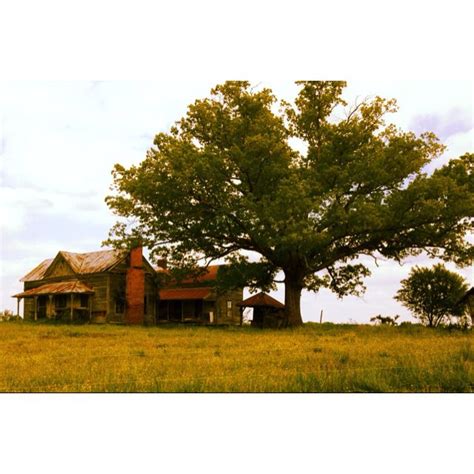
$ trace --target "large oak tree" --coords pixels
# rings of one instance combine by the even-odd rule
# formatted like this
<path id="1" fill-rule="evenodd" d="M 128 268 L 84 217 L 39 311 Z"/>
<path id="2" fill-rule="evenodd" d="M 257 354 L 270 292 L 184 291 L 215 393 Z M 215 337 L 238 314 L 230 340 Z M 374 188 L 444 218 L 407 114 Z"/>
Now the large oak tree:
<path id="1" fill-rule="evenodd" d="M 340 296 L 361 291 L 369 270 L 358 258 L 363 255 L 382 256 L 400 261 L 407 256 L 422 253 L 467 264 L 473 256 L 473 247 L 465 238 L 473 229 L 474 203 L 473 154 L 465 154 L 431 173 L 425 167 L 445 150 L 434 135 L 428 132 L 417 136 L 384 122 L 384 115 L 397 111 L 395 101 L 375 97 L 348 108 L 342 96 L 345 83 L 338 81 L 298 81 L 299 91 L 294 103 L 278 102 L 270 89 L 255 89 L 246 81 L 230 81 L 213 89 L 209 98 L 198 100 L 188 107 L 187 114 L 166 133 L 158 133 L 142 164 L 126 169 L 118 164 L 113 168 L 114 194 L 106 198 L 107 204 L 118 215 L 125 218 L 112 228 L 107 242 L 120 246 L 138 238 L 151 249 L 152 259 L 164 255 L 177 267 L 188 268 L 204 257 L 210 261 L 225 257 L 231 264 L 221 279 L 227 286 L 244 284 L 262 288 L 270 288 L 278 271 L 284 274 L 286 311 L 289 325 L 301 325 L 300 298 L 302 289 L 316 290 L 327 286 Z M 249 255 L 258 255 L 260 260 L 249 259 Z"/>

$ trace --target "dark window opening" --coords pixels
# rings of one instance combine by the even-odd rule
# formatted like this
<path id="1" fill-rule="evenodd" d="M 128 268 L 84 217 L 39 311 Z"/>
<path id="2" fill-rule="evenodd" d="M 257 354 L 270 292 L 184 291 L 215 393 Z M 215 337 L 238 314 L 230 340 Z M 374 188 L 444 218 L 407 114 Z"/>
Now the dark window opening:
<path id="1" fill-rule="evenodd" d="M 37 317 L 40 318 L 45 318 L 46 316 L 46 311 L 48 296 L 43 295 L 38 297 L 37 302 Z"/>
<path id="2" fill-rule="evenodd" d="M 115 313 L 121 314 L 125 312 L 125 303 L 124 299 L 120 298 L 116 298 L 115 301 Z"/>
<path id="3" fill-rule="evenodd" d="M 81 294 L 80 297 L 80 307 L 86 308 L 87 306 L 88 308 L 89 296 L 86 294 Z"/>
<path id="4" fill-rule="evenodd" d="M 66 308 L 67 306 L 68 295 L 56 295 L 55 298 L 55 309 L 57 309 Z"/>

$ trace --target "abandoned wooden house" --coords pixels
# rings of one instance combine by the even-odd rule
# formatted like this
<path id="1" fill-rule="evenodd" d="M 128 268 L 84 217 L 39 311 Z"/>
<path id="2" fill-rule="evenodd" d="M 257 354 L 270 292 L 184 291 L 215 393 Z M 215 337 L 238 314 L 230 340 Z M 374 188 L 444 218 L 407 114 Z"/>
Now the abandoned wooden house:
<path id="1" fill-rule="evenodd" d="M 221 265 L 210 265 L 204 274 L 193 278 L 184 279 L 177 284 L 171 284 L 158 290 L 158 299 L 157 322 L 170 321 L 176 321 L 191 322 L 196 320 L 212 324 L 241 324 L 241 316 L 238 304 L 243 299 L 243 289 L 221 292 L 217 291 L 216 284 L 218 272 Z"/>
<path id="2" fill-rule="evenodd" d="M 51 319 L 80 320 L 101 323 L 153 324 L 170 321 L 175 322 L 202 322 L 212 324 L 240 324 L 240 312 L 237 303 L 242 301 L 243 289 L 230 292 L 218 292 L 215 286 L 219 265 L 209 266 L 204 275 L 167 288 L 158 286 L 157 271 L 143 256 L 141 247 L 137 247 L 127 252 L 109 250 L 86 253 L 74 253 L 61 251 L 52 259 L 46 259 L 21 279 L 24 284 L 24 291 L 13 296 L 18 300 L 18 314 L 20 300 L 24 299 L 24 308 L 23 317 L 28 320 Z"/>

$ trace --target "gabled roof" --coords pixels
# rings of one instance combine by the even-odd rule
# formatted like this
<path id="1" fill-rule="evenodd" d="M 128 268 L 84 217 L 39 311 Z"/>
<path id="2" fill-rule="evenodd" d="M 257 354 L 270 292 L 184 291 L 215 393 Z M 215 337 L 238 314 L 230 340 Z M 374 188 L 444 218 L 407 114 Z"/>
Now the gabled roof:
<path id="1" fill-rule="evenodd" d="M 41 295 L 60 294 L 90 294 L 94 293 L 93 289 L 88 286 L 82 282 L 75 280 L 71 280 L 73 281 L 59 282 L 42 285 L 38 287 L 13 295 L 13 297 L 29 297 Z"/>
<path id="2" fill-rule="evenodd" d="M 112 267 L 123 260 L 127 254 L 126 252 L 115 250 L 106 250 L 102 251 L 98 251 L 86 253 L 75 253 L 62 251 L 60 252 L 71 266 L 74 271 L 79 274 L 96 273 L 104 271 Z"/>
<path id="3" fill-rule="evenodd" d="M 37 281 L 43 279 L 47 271 L 53 262 L 62 258 L 69 264 L 74 273 L 79 274 L 85 274 L 102 272 L 111 268 L 122 261 L 128 253 L 116 250 L 104 250 L 95 252 L 81 253 L 75 253 L 63 251 L 58 252 L 55 258 L 45 260 L 22 278 L 19 280 L 24 282 L 33 281 Z"/>
<path id="4" fill-rule="evenodd" d="M 269 295 L 265 293 L 261 292 L 236 304 L 239 306 L 250 307 L 272 307 L 280 309 L 285 308 L 284 304 L 273 298 Z"/>

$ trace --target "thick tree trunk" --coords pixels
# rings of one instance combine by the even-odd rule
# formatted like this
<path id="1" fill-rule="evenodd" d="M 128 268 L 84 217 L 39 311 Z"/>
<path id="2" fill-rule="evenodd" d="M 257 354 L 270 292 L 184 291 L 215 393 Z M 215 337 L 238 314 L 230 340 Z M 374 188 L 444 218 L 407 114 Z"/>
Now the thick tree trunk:
<path id="1" fill-rule="evenodd" d="M 300 302 L 301 296 L 302 286 L 291 281 L 287 277 L 285 280 L 285 309 L 286 317 L 288 322 L 288 326 L 292 327 L 299 326 L 303 324 L 300 308 Z"/>

